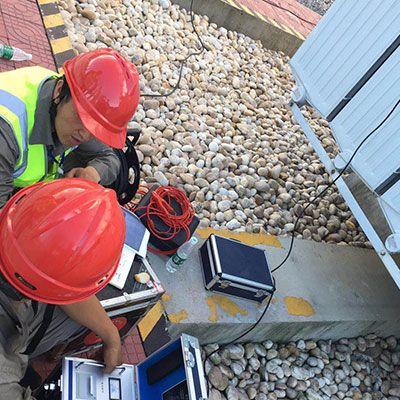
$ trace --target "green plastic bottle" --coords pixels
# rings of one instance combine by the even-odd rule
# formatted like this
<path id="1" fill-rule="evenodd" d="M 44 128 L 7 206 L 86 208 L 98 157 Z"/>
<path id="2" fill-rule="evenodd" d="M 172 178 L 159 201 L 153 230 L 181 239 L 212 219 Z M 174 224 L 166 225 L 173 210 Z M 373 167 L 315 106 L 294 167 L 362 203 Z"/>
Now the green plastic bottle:
<path id="1" fill-rule="evenodd" d="M 168 272 L 173 273 L 177 271 L 182 265 L 185 262 L 193 248 L 197 243 L 198 242 L 197 238 L 193 236 L 191 239 L 180 246 L 175 254 L 170 258 L 166 264 L 166 268 Z"/>
<path id="2" fill-rule="evenodd" d="M 1 44 L 0 45 L 0 57 L 6 59 L 6 60 L 17 61 L 25 61 L 30 60 L 32 59 L 32 55 L 28 53 L 27 53 L 20 49 L 12 46 Z"/>

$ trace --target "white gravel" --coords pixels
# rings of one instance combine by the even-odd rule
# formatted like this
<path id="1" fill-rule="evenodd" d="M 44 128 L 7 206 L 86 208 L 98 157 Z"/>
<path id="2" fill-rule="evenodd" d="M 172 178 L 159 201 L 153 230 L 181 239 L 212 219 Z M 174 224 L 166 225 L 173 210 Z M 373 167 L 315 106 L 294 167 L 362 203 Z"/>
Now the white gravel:
<path id="1" fill-rule="evenodd" d="M 265 49 L 260 43 L 239 33 L 209 23 L 207 17 L 195 16 L 195 24 L 201 36 L 210 49 L 190 59 L 183 72 L 182 88 L 166 99 L 143 98 L 131 124 L 142 132 L 137 150 L 143 167 L 143 179 L 148 183 L 156 181 L 164 185 L 169 184 L 183 189 L 193 203 L 202 226 L 283 235 L 293 231 L 295 219 L 304 205 L 329 184 L 330 179 L 287 106 L 293 84 L 287 56 Z M 197 50 L 197 38 L 192 30 L 188 13 L 165 0 L 160 1 L 102 0 L 58 0 L 75 51 L 82 52 L 110 45 L 133 61 L 140 71 L 142 93 L 166 93 L 177 81 L 180 61 L 190 52 Z M 332 187 L 324 198 L 307 210 L 296 229 L 296 235 L 305 239 L 360 246 L 369 245 L 351 213 L 336 189 Z M 316 114 L 306 110 L 304 113 L 316 130 L 329 154 L 334 155 L 336 151 L 327 123 Z"/>

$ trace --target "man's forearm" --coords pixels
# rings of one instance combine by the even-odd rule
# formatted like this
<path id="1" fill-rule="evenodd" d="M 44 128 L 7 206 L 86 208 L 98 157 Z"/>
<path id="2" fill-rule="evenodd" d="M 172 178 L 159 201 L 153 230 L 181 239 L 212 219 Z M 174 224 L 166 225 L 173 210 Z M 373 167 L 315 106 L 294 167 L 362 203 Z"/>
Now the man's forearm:
<path id="1" fill-rule="evenodd" d="M 89 298 L 83 301 L 77 303 L 66 305 L 61 305 L 62 310 L 73 320 L 93 331 L 107 344 L 112 344 L 120 341 L 118 330 L 108 316 L 97 297 L 93 295 Z"/>
<path id="2" fill-rule="evenodd" d="M 119 159 L 115 153 L 114 150 L 97 140 L 98 139 L 93 139 L 88 142 L 82 144 L 67 156 L 64 162 L 64 170 L 67 172 L 74 168 L 84 168 L 88 166 L 94 167 L 99 174 L 101 179 L 100 182 L 103 186 L 107 186 L 113 183 L 118 176 L 120 169 L 120 163 Z"/>

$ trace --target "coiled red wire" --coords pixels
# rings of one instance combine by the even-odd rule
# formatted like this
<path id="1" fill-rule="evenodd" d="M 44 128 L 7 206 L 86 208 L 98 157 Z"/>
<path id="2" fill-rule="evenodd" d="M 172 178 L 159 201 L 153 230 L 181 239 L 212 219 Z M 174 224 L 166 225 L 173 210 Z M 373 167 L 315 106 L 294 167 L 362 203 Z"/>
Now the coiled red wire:
<path id="1" fill-rule="evenodd" d="M 169 186 L 161 186 L 152 192 L 149 205 L 135 208 L 135 211 L 144 209 L 145 211 L 139 218 L 146 218 L 146 225 L 152 235 L 159 239 L 165 241 L 170 240 L 178 234 L 183 229 L 186 234 L 186 242 L 191 236 L 189 227 L 195 214 L 195 210 L 184 193 L 179 189 Z M 148 250 L 154 253 L 167 255 L 175 253 L 177 249 L 173 249 L 164 251 L 154 249 L 149 246 Z M 158 230 L 154 221 L 155 218 L 159 218 L 169 229 L 162 231 Z M 175 211 L 172 205 L 172 201 L 176 202 L 179 206 L 181 213 Z"/>

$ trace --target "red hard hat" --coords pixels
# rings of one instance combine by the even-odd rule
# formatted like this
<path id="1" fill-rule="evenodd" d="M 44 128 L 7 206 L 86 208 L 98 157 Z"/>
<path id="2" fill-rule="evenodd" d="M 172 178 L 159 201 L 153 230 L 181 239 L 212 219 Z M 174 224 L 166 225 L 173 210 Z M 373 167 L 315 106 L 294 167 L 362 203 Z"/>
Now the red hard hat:
<path id="1" fill-rule="evenodd" d="M 137 108 L 140 94 L 139 85 L 139 76 L 135 66 L 116 51 L 108 48 L 100 49 L 81 54 L 64 63 L 65 76 L 71 91 L 73 100 L 83 124 L 90 133 L 104 143 L 115 148 L 123 148 L 125 144 L 127 125 Z"/>
<path id="2" fill-rule="evenodd" d="M 125 238 L 125 223 L 123 214 L 114 192 L 93 182 L 74 178 L 68 178 L 45 183 L 40 183 L 24 188 L 13 196 L 2 209 L 0 216 L 0 270 L 8 282 L 22 294 L 34 300 L 52 304 L 67 304 L 81 301 L 100 291 L 111 279 L 117 269 Z"/>

